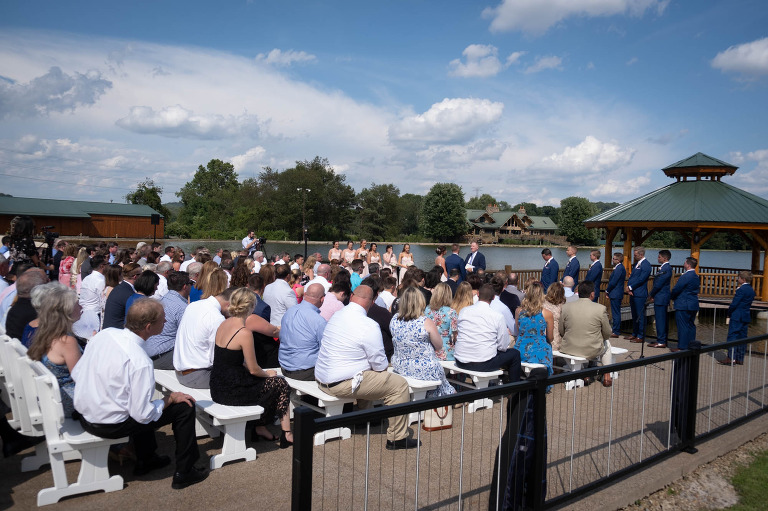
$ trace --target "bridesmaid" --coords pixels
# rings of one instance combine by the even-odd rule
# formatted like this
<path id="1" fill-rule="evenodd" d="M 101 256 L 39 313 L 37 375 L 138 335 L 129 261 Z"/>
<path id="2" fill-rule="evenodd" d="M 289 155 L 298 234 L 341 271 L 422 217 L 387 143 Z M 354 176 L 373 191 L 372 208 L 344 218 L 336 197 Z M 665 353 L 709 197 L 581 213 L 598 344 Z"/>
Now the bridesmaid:
<path id="1" fill-rule="evenodd" d="M 333 242 L 333 247 L 329 250 L 328 255 L 328 260 L 329 262 L 335 259 L 339 261 L 341 261 L 341 251 L 339 248 L 339 244 L 338 240 Z"/>
<path id="2" fill-rule="evenodd" d="M 369 265 L 373 263 L 381 265 L 382 260 L 381 259 L 381 254 L 377 250 L 377 244 L 372 241 L 370 250 L 368 254 L 368 259 L 367 261 Z"/>
<path id="3" fill-rule="evenodd" d="M 398 261 L 398 266 L 400 266 L 400 280 L 401 282 L 408 267 L 413 265 L 413 256 L 410 252 L 410 245 L 406 243 L 403 247 L 403 251 L 399 254 Z"/>
<path id="4" fill-rule="evenodd" d="M 354 247 L 354 243 L 351 241 L 347 241 L 347 248 L 342 251 L 342 266 L 349 266 L 356 257 L 356 252 L 353 247 Z"/>

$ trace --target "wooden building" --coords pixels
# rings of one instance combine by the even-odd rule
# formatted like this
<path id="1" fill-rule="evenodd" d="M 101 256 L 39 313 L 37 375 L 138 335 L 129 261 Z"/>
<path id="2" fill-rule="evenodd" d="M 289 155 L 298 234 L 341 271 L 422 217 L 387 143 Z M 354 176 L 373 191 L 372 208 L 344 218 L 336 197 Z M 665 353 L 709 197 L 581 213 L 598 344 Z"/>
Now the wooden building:
<path id="1" fill-rule="evenodd" d="M 565 243 L 565 238 L 554 236 L 558 226 L 549 217 L 541 216 L 527 216 L 525 209 L 521 208 L 517 211 L 500 211 L 497 205 L 488 205 L 485 210 L 466 209 L 466 216 L 469 226 L 468 239 L 479 239 L 485 242 L 497 242 L 503 239 L 543 239 L 557 243 Z"/>
<path id="2" fill-rule="evenodd" d="M 9 232 L 11 219 L 19 215 L 28 215 L 34 219 L 38 233 L 42 232 L 44 227 L 63 236 L 82 236 L 98 238 L 132 238 L 143 239 L 152 238 L 156 228 L 157 238 L 164 238 L 164 217 L 148 206 L 142 205 L 44 199 L 13 197 L 0 197 L 0 232 Z M 152 224 L 153 214 L 158 225 Z"/>

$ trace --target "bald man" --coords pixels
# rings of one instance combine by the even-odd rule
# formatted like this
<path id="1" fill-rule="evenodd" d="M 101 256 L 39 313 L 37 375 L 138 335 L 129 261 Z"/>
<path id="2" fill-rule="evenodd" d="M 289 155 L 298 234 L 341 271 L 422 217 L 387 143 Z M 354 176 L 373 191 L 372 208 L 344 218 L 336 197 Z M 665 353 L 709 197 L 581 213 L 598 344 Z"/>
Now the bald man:
<path id="1" fill-rule="evenodd" d="M 287 310 L 281 321 L 280 340 L 278 358 L 283 375 L 289 378 L 305 381 L 315 381 L 315 365 L 320 349 L 320 343 L 327 323 L 320 313 L 320 307 L 324 299 L 325 290 L 322 284 L 316 283 L 307 286 L 301 303 Z"/>

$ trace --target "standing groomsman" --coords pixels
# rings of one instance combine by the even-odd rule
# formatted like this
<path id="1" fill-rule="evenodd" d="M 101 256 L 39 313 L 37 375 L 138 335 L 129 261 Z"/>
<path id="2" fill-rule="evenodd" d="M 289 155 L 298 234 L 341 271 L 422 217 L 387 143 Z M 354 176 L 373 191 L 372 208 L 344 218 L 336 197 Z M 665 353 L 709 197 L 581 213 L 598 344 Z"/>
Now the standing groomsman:
<path id="1" fill-rule="evenodd" d="M 542 271 L 541 280 L 544 287 L 545 291 L 548 289 L 549 285 L 558 280 L 559 268 L 557 261 L 553 258 L 550 248 L 546 248 L 541 251 L 542 257 L 545 261 L 545 264 Z"/>
<path id="2" fill-rule="evenodd" d="M 630 305 L 633 323 L 633 332 L 631 336 L 626 337 L 630 342 L 637 343 L 642 343 L 644 339 L 644 332 L 646 320 L 645 313 L 645 306 L 648 295 L 647 282 L 650 276 L 651 270 L 651 264 L 644 258 L 645 249 L 641 246 L 636 246 L 633 253 L 636 262 L 627 283 L 627 291 L 630 296 Z"/>
<path id="3" fill-rule="evenodd" d="M 623 264 L 624 256 L 620 251 L 613 254 L 613 262 L 614 268 L 610 276 L 606 291 L 609 298 L 611 307 L 612 329 L 611 338 L 618 338 L 621 331 L 621 305 L 624 294 L 624 286 L 626 275 L 626 270 Z"/>
<path id="4" fill-rule="evenodd" d="M 564 270 L 563 279 L 568 276 L 571 276 L 574 280 L 574 285 L 571 290 L 575 290 L 579 282 L 578 278 L 580 269 L 580 264 L 576 256 L 577 252 L 577 246 L 571 245 L 566 249 L 566 253 L 569 259 L 566 266 Z"/>
<path id="5" fill-rule="evenodd" d="M 687 349 L 691 341 L 694 341 L 696 337 L 695 317 L 699 309 L 698 297 L 700 286 L 700 279 L 695 270 L 698 263 L 697 259 L 689 256 L 685 261 L 684 266 L 685 272 L 679 277 L 677 282 L 671 293 L 671 297 L 674 302 L 675 314 L 678 333 L 678 348 L 671 348 L 670 351 L 677 351 Z"/>
<path id="6" fill-rule="evenodd" d="M 658 348 L 667 348 L 668 325 L 667 310 L 670 300 L 670 287 L 672 272 L 669 262 L 672 253 L 668 250 L 661 250 L 658 255 L 659 269 L 654 279 L 654 283 L 650 295 L 650 301 L 654 303 L 654 315 L 656 324 L 657 338 L 656 342 L 649 343 L 647 347 Z"/>
<path id="7" fill-rule="evenodd" d="M 728 311 L 728 315 L 730 319 L 727 341 L 743 339 L 748 336 L 748 329 L 750 322 L 750 311 L 751 305 L 755 297 L 755 292 L 751 285 L 752 277 L 752 273 L 748 271 L 739 271 L 738 278 L 739 287 L 736 291 L 733 299 Z M 727 358 L 719 362 L 720 364 L 727 365 L 734 363 L 742 366 L 746 349 L 746 345 L 741 345 L 733 348 L 729 348 Z"/>
<path id="8" fill-rule="evenodd" d="M 598 302 L 603 274 L 603 267 L 600 258 L 602 253 L 598 250 L 592 250 L 590 253 L 590 258 L 591 262 L 586 276 L 586 280 L 594 282 L 594 293 L 593 302 Z"/>

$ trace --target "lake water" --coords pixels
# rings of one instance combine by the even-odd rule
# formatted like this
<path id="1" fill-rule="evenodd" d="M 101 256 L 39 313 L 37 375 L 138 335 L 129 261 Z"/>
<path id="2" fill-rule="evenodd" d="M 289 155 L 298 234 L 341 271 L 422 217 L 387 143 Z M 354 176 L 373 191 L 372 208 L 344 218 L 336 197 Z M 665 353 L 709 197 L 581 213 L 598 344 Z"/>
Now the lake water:
<path id="1" fill-rule="evenodd" d="M 542 267 L 541 247 L 519 247 L 486 245 L 479 249 L 486 256 L 487 269 L 504 269 L 505 265 L 510 265 L 514 269 L 523 270 L 538 269 Z M 701 251 L 700 266 L 740 269 L 749 269 L 751 264 L 751 251 Z M 174 240 L 173 244 L 182 247 L 188 255 L 195 246 L 207 246 L 213 254 L 219 248 L 230 250 L 241 249 L 240 241 L 215 240 L 205 241 Z M 429 269 L 434 263 L 436 245 L 427 244 L 423 245 L 411 244 L 411 251 L 414 256 L 414 261 L 421 269 Z M 269 241 L 266 246 L 267 255 L 285 251 L 292 255 L 305 252 L 303 244 Z M 326 258 L 331 247 L 331 243 L 315 243 L 309 242 L 308 253 L 319 252 Z M 562 269 L 566 265 L 567 257 L 564 248 L 550 247 L 554 256 Z M 691 253 L 687 250 L 672 250 L 672 265 L 682 265 L 685 258 Z M 590 261 L 589 256 L 590 249 L 582 248 L 577 255 L 582 268 L 588 267 Z M 646 258 L 653 264 L 657 264 L 658 249 L 646 249 Z M 463 246 L 459 254 L 465 258 L 470 251 L 468 246 Z M 402 249 L 403 244 L 393 244 L 395 256 L 399 254 Z M 606 262 L 610 263 L 610 259 L 603 253 L 601 260 L 604 266 L 608 266 Z M 384 252 L 387 242 L 378 243 L 379 252 Z M 450 245 L 446 246 L 450 255 Z M 618 246 L 614 251 L 622 251 Z M 598 249 L 604 252 L 604 246 Z M 172 240 L 162 240 L 167 243 Z M 355 243 L 355 249 L 360 246 Z M 341 249 L 346 248 L 343 243 Z"/>

